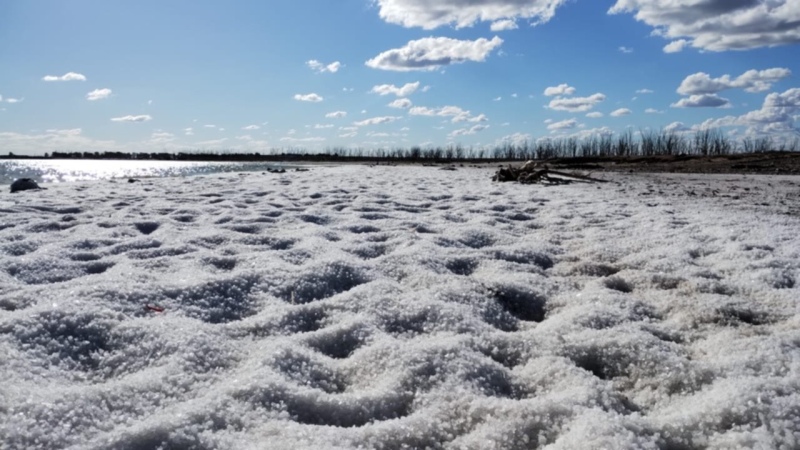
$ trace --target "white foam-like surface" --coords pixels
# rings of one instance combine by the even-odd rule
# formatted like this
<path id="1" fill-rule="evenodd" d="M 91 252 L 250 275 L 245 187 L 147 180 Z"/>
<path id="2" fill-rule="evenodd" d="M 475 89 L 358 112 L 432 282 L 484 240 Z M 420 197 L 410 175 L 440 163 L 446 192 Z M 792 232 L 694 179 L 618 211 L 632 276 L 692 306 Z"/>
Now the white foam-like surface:
<path id="1" fill-rule="evenodd" d="M 492 183 L 490 169 L 344 166 L 281 174 L 214 175 L 127 183 L 104 181 L 55 185 L 0 198 L 0 447 L 53 449 L 446 448 L 460 449 L 695 448 L 798 448 L 800 444 L 800 179 L 786 177 L 619 174 L 613 183 L 545 187 Z"/>

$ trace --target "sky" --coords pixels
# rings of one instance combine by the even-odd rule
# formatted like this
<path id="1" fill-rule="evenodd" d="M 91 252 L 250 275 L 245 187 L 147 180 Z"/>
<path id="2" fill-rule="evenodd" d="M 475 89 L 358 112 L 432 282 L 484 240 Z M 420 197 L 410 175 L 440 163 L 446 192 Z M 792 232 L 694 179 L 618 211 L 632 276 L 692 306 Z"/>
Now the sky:
<path id="1" fill-rule="evenodd" d="M 272 149 L 326 151 L 342 147 L 362 149 L 454 145 L 485 147 L 543 139 L 664 130 L 691 134 L 700 129 L 717 128 L 735 139 L 770 137 L 778 141 L 800 138 L 800 57 L 800 0 L 349 0 L 191 1 L 9 0 L 0 2 L 0 153 L 39 154 L 55 151 L 268 151 Z"/>

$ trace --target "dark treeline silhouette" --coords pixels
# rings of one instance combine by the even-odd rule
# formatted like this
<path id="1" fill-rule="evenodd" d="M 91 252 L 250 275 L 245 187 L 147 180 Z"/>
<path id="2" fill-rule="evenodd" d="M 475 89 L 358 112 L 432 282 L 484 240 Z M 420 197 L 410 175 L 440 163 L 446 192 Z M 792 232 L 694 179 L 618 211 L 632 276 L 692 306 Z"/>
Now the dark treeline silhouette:
<path id="1" fill-rule="evenodd" d="M 534 141 L 508 142 L 491 147 L 465 147 L 461 145 L 451 145 L 440 147 L 379 148 L 375 149 L 334 147 L 319 153 L 310 153 L 300 149 L 273 149 L 263 153 L 239 153 L 231 151 L 210 152 L 206 151 L 172 153 L 168 152 L 155 153 L 147 152 L 134 153 L 114 152 L 65 152 L 55 151 L 43 157 L 54 159 L 101 159 L 130 160 L 280 162 L 311 161 L 450 162 L 454 161 L 471 162 L 589 158 L 668 156 L 714 156 L 774 152 L 800 152 L 800 139 L 776 142 L 771 137 L 751 138 L 733 140 L 718 129 L 706 129 L 690 134 L 668 131 L 642 131 L 635 135 L 631 130 L 617 135 L 607 134 L 584 137 L 545 138 Z M 14 155 L 10 152 L 4 158 L 41 158 Z"/>

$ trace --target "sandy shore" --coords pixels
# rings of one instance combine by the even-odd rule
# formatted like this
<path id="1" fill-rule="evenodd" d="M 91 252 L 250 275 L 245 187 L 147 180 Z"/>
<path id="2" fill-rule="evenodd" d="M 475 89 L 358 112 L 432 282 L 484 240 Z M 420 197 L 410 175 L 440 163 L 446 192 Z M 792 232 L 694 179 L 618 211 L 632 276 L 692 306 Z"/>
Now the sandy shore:
<path id="1" fill-rule="evenodd" d="M 545 186 L 491 183 L 492 169 L 346 165 L 279 174 L 254 173 L 52 185 L 46 190 L 0 195 L 0 428 L 4 448 L 283 448 L 464 448 L 468 449 L 691 448 L 797 448 L 800 434 L 800 177 L 747 175 L 599 174 L 613 183 Z"/>

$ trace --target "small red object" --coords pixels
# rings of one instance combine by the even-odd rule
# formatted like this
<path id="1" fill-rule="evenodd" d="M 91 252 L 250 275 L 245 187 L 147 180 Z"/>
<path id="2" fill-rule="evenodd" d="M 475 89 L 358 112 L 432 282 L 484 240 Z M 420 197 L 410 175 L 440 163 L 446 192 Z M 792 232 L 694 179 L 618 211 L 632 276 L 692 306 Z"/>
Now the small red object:
<path id="1" fill-rule="evenodd" d="M 159 306 L 146 304 L 148 305 L 145 305 L 145 309 L 155 312 L 160 312 L 158 313 L 164 312 L 164 308 Z"/>

